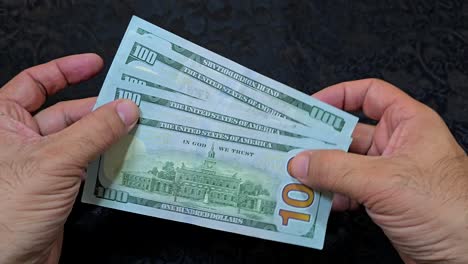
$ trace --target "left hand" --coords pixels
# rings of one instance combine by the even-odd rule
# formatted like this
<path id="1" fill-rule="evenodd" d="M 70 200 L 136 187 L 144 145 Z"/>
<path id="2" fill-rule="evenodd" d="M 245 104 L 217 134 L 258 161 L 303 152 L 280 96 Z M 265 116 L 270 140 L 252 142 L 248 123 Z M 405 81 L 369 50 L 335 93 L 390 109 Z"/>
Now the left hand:
<path id="1" fill-rule="evenodd" d="M 59 103 L 32 116 L 31 112 L 36 111 L 45 101 L 47 96 L 55 93 L 69 85 L 78 83 L 92 77 L 100 71 L 103 65 L 102 59 L 92 53 L 62 58 L 25 70 L 0 89 L 0 263 L 58 263 L 60 255 L 64 224 L 71 210 L 76 197 L 88 163 L 130 131 L 137 121 L 139 113 L 138 107 L 132 101 L 118 100 L 105 105 L 91 113 L 96 100 L 92 98 Z"/>

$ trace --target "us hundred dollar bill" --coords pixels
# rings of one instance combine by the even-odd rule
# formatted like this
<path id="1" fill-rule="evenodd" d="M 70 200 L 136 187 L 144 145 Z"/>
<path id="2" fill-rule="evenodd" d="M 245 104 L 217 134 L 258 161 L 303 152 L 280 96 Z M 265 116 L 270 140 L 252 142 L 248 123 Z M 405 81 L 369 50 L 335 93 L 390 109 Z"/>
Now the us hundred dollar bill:
<path id="1" fill-rule="evenodd" d="M 335 149 L 348 150 L 352 131 L 357 122 L 357 118 L 259 74 L 138 18 L 133 16 L 101 89 L 95 108 L 116 99 L 124 98 L 133 100 L 140 108 L 140 119 L 134 130 L 89 166 L 82 201 L 115 209 L 276 241 L 314 248 L 322 249 L 331 205 L 331 193 L 314 191 L 303 185 L 288 174 L 287 165 L 290 159 L 303 150 L 318 149 Z"/>
<path id="2" fill-rule="evenodd" d="M 108 94 L 118 99 L 130 99 L 136 101 L 138 105 L 142 104 L 149 104 L 154 106 L 149 108 L 147 112 L 160 112 L 168 109 L 172 109 L 185 114 L 190 118 L 190 116 L 204 117 L 208 120 L 262 132 L 296 138 L 309 139 L 313 141 L 319 141 L 336 146 L 344 150 L 348 149 L 351 142 L 348 137 L 342 140 L 338 139 L 330 141 L 330 136 L 324 136 L 322 131 L 314 130 L 286 120 L 272 119 L 266 114 L 261 112 L 257 113 L 253 113 L 250 111 L 239 111 L 227 103 L 212 105 L 203 100 L 189 96 L 181 96 L 178 91 L 158 83 L 151 82 L 135 83 L 128 79 L 126 74 L 122 74 L 123 78 L 115 83 L 115 90 L 109 89 L 110 92 L 114 91 L 115 94 Z"/>
<path id="3" fill-rule="evenodd" d="M 334 135 L 334 131 L 342 137 L 351 137 L 352 131 L 357 122 L 357 118 L 347 113 L 304 94 L 294 89 L 255 72 L 192 43 L 158 27 L 136 17 L 133 17 L 116 56 L 115 67 L 111 67 L 110 74 L 123 65 L 143 72 L 147 72 L 159 78 L 166 78 L 172 80 L 179 86 L 190 84 L 192 87 L 201 86 L 209 93 L 211 99 L 221 96 L 226 100 L 234 100 L 240 103 L 268 113 L 272 115 L 295 121 L 308 126 L 326 130 L 325 127 L 329 129 L 327 134 Z"/>
<path id="4" fill-rule="evenodd" d="M 329 149 L 337 147 L 319 141 L 264 131 L 261 124 L 249 126 L 257 129 L 242 127 L 237 128 L 219 121 L 221 117 L 209 118 L 180 110 L 180 103 L 172 100 L 184 101 L 179 97 L 160 91 L 159 97 L 147 94 L 153 89 L 126 86 L 127 90 L 117 87 L 113 96 L 105 100 L 101 98 L 95 107 L 120 98 L 132 99 L 141 109 L 141 117 L 136 129 L 90 165 L 81 201 L 111 208 L 245 235 L 309 247 L 322 248 L 331 201 L 331 194 L 313 191 L 290 177 L 287 171 L 287 164 L 290 158 L 305 148 L 310 149 Z"/>
<path id="5" fill-rule="evenodd" d="M 347 149 L 349 146 L 345 144 L 341 145 L 328 143 L 302 135 L 292 127 L 284 127 L 280 128 L 274 127 L 267 123 L 263 120 L 255 118 L 221 108 L 213 108 L 195 101 L 185 100 L 179 96 L 175 96 L 164 91 L 150 90 L 140 86 L 121 83 L 122 86 L 117 86 L 113 99 L 129 99 L 134 101 L 140 108 L 140 116 L 149 120 L 156 116 L 159 121 L 176 123 L 197 129 L 206 129 L 250 137 L 254 136 L 270 142 L 288 142 L 288 144 L 305 148 L 315 148 L 319 146 L 327 146 L 327 148 Z M 121 87 L 127 87 L 127 89 L 119 88 Z"/>
<path id="6" fill-rule="evenodd" d="M 296 181 L 287 172 L 288 160 L 302 150 L 298 139 L 284 139 L 274 142 L 274 136 L 259 132 L 251 132 L 246 135 L 238 135 L 239 131 L 219 124 L 202 126 L 190 123 L 184 116 L 152 113 L 142 115 L 136 128 L 132 133 L 115 145 L 90 166 L 83 194 L 82 201 L 107 207 L 201 226 L 255 237 L 314 248 L 322 248 L 331 204 L 331 194 L 314 191 Z M 325 149 L 334 147 L 323 143 L 307 141 L 307 149 Z"/>

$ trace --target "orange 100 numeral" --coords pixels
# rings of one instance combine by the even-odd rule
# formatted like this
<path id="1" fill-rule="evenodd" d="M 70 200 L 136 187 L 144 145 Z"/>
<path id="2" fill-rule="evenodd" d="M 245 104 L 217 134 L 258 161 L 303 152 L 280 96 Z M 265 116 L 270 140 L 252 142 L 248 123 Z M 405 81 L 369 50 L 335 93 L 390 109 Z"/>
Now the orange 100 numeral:
<path id="1" fill-rule="evenodd" d="M 314 198 L 314 192 L 305 186 L 300 184 L 289 184 L 284 187 L 282 194 L 282 198 L 285 203 L 290 206 L 298 208 L 306 208 L 310 206 L 313 202 Z M 310 221 L 310 215 L 308 214 L 300 213 L 287 210 L 280 209 L 279 214 L 282 218 L 282 224 L 286 226 L 289 222 L 289 219 L 293 219 L 307 222 Z M 304 193 L 308 196 L 306 200 L 299 200 L 291 198 L 288 194 L 293 191 Z"/>

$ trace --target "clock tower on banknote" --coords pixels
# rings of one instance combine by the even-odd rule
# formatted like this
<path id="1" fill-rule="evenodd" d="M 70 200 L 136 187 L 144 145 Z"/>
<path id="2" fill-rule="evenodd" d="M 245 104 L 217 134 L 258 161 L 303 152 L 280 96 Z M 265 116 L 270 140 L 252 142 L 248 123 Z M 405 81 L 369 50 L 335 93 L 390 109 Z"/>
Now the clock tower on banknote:
<path id="1" fill-rule="evenodd" d="M 215 168 L 216 162 L 215 157 L 214 144 L 213 144 L 210 151 L 208 152 L 208 156 L 205 160 L 202 167 L 203 169 L 211 174 L 215 174 Z"/>

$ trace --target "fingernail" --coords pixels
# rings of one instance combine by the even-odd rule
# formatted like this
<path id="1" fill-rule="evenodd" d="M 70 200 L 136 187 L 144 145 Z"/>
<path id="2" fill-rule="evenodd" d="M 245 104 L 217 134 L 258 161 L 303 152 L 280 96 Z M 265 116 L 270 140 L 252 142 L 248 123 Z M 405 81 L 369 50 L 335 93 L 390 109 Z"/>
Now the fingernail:
<path id="1" fill-rule="evenodd" d="M 123 122 L 125 123 L 127 127 L 128 127 L 134 124 L 137 120 L 139 116 L 139 108 L 132 102 L 127 100 L 123 100 L 125 101 L 120 102 L 116 107 L 118 114 Z"/>
<path id="2" fill-rule="evenodd" d="M 288 169 L 291 175 L 292 176 L 298 179 L 304 179 L 308 176 L 309 164 L 309 156 L 304 154 L 295 157 L 291 160 L 289 164 Z"/>

